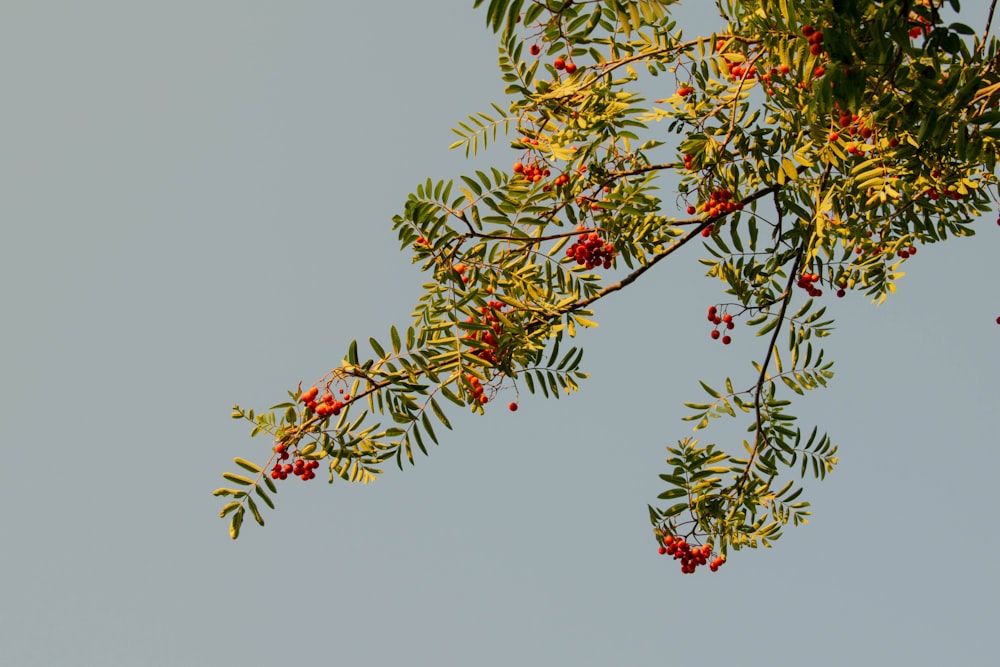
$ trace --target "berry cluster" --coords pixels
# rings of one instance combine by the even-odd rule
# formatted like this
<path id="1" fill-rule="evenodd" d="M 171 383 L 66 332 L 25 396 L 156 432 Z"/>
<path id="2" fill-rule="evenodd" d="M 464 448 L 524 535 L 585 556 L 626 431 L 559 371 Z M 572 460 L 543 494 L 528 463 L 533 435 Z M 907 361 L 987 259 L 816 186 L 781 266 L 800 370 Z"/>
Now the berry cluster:
<path id="1" fill-rule="evenodd" d="M 557 70 L 564 70 L 568 74 L 574 74 L 578 67 L 571 61 L 567 61 L 564 57 L 556 57 L 553 62 L 553 67 Z"/>
<path id="2" fill-rule="evenodd" d="M 672 555 L 675 560 L 680 560 L 682 573 L 693 574 L 698 566 L 708 564 L 711 571 L 715 573 L 725 561 L 724 556 L 718 556 L 709 563 L 708 559 L 712 553 L 711 545 L 706 544 L 699 547 L 691 547 L 684 539 L 675 537 L 671 535 L 665 535 L 662 543 L 657 552 L 662 555 Z"/>
<path id="3" fill-rule="evenodd" d="M 314 386 L 301 394 L 300 401 L 304 403 L 306 407 L 316 415 L 322 417 L 334 416 L 339 415 L 342 409 L 351 398 L 350 395 L 343 395 L 343 401 L 335 399 L 334 395 L 328 391 L 317 401 L 318 391 L 317 387 Z"/>
<path id="4" fill-rule="evenodd" d="M 496 315 L 503 312 L 504 304 L 498 301 L 491 301 L 478 309 L 479 313 L 478 324 L 485 325 L 488 329 L 478 329 L 463 336 L 463 340 L 474 341 L 484 344 L 489 347 L 477 347 L 472 353 L 490 364 L 495 365 L 500 361 L 499 340 L 503 327 L 502 323 Z M 477 394 L 476 389 L 479 385 L 478 380 L 473 376 L 466 376 L 472 386 L 474 393 L 483 404 L 488 401 L 482 394 L 481 387 Z M 470 316 L 465 321 L 470 324 L 477 322 L 477 318 Z"/>
<path id="5" fill-rule="evenodd" d="M 911 13 L 910 18 L 911 29 L 909 31 L 909 37 L 912 39 L 916 39 L 923 35 L 929 34 L 931 30 L 931 22 L 924 17 Z"/>
<path id="6" fill-rule="evenodd" d="M 526 165 L 519 161 L 512 166 L 513 172 L 522 176 L 530 182 L 538 182 L 545 178 L 549 177 L 551 173 L 547 167 L 540 166 L 536 163 L 530 163 Z"/>
<path id="7" fill-rule="evenodd" d="M 489 399 L 484 393 L 484 389 L 479 378 L 471 374 L 466 374 L 465 379 L 468 384 L 472 394 L 473 401 L 482 404 L 488 403 Z"/>
<path id="8" fill-rule="evenodd" d="M 814 298 L 822 295 L 822 290 L 816 287 L 815 284 L 819 282 L 820 276 L 815 273 L 804 273 L 797 282 L 797 286 L 805 290 L 809 296 Z"/>
<path id="9" fill-rule="evenodd" d="M 739 201 L 733 201 L 733 194 L 730 190 L 724 189 L 716 189 L 710 195 L 709 199 L 701 204 L 700 209 L 705 216 L 711 218 L 730 213 L 730 212 L 743 210 L 744 204 Z M 715 229 L 715 224 L 706 227 L 701 233 L 703 237 L 709 237 Z M 695 207 L 688 207 L 688 214 L 694 214 L 698 209 L 691 210 Z"/>
<path id="10" fill-rule="evenodd" d="M 319 466 L 319 460 L 312 460 L 306 461 L 301 458 L 296 458 L 293 464 L 285 463 L 281 463 L 280 461 L 286 461 L 291 457 L 284 444 L 279 444 L 274 447 L 274 452 L 278 454 L 279 462 L 276 462 L 271 470 L 270 474 L 271 478 L 276 480 L 280 479 L 283 480 L 287 478 L 290 473 L 297 476 L 304 481 L 315 478 L 315 471 Z"/>
<path id="11" fill-rule="evenodd" d="M 682 97 L 686 97 L 694 93 L 695 89 L 688 85 L 683 85 L 677 89 L 677 94 Z"/>
<path id="12" fill-rule="evenodd" d="M 816 30 L 812 25 L 804 25 L 801 29 L 802 35 L 807 38 L 810 45 L 810 53 L 815 56 L 821 55 L 824 51 L 823 43 L 824 39 L 823 32 Z"/>
<path id="13" fill-rule="evenodd" d="M 860 115 L 841 110 L 838 106 L 832 120 L 836 129 L 832 130 L 828 136 L 828 140 L 832 143 L 838 142 L 842 137 L 857 138 L 867 141 L 875 134 L 875 129 L 861 120 Z M 851 141 L 846 146 L 847 152 L 852 155 L 862 156 L 866 153 L 858 143 Z M 890 140 L 890 147 L 898 147 L 898 140 Z"/>
<path id="14" fill-rule="evenodd" d="M 721 341 L 724 345 L 728 345 L 732 342 L 730 335 L 723 335 L 718 327 L 723 326 L 728 330 L 732 330 L 735 326 L 732 314 L 726 313 L 720 316 L 716 306 L 709 306 L 707 319 L 715 326 L 711 333 L 711 338 L 717 341 L 721 336 Z"/>
<path id="15" fill-rule="evenodd" d="M 727 189 L 716 189 L 711 193 L 708 201 L 704 202 L 701 206 L 701 210 L 709 217 L 714 217 L 721 214 L 729 213 L 735 211 L 743 210 L 744 206 L 742 202 L 737 201 L 733 201 L 733 193 Z"/>
<path id="16" fill-rule="evenodd" d="M 605 242 L 599 234 L 595 232 L 587 234 L 581 234 L 579 240 L 566 249 L 566 256 L 574 258 L 578 265 L 582 265 L 589 270 L 601 265 L 606 270 L 611 268 L 612 262 L 616 254 L 613 245 Z M 581 225 L 576 231 L 584 232 L 585 228 Z"/>
<path id="17" fill-rule="evenodd" d="M 684 168 L 689 171 L 693 169 L 693 161 L 695 156 L 692 154 L 684 154 L 683 156 Z"/>

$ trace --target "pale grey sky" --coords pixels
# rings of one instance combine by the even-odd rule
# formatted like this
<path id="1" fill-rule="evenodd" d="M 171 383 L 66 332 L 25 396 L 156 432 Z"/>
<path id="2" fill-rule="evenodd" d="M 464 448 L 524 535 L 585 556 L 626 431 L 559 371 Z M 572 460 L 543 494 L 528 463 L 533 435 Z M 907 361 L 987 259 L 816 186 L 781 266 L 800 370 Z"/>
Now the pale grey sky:
<path id="1" fill-rule="evenodd" d="M 802 423 L 821 422 L 840 445 L 841 467 L 825 482 L 808 486 L 814 521 L 787 534 L 774 549 L 735 554 L 720 572 L 685 576 L 655 552 L 645 507 L 660 492 L 665 446 L 690 433 L 681 403 L 698 397 L 697 381 L 748 372 L 756 342 L 747 332 L 726 349 L 708 339 L 703 309 L 721 297 L 688 252 L 599 306 L 600 328 L 581 335 L 591 376 L 578 394 L 558 402 L 522 395 L 520 411 L 492 410 L 483 418 L 455 415 L 456 430 L 413 469 L 389 472 L 372 487 L 286 482 L 263 530 L 248 523 L 239 542 L 231 542 L 212 493 L 235 455 L 260 460 L 267 445 L 228 417 L 232 403 L 263 408 L 337 364 L 351 339 L 384 334 L 390 324 L 407 322 L 422 279 L 399 252 L 389 222 L 417 182 L 468 171 L 460 152 L 447 152 L 453 123 L 501 98 L 494 38 L 469 2 L 385 3 L 220 1 L 3 1 L 0 13 L 2 286 L 5 315 L 0 360 L 0 433 L 6 473 L 0 488 L 0 662 L 10 666 L 271 664 L 562 665 L 742 664 L 759 665 L 993 665 L 998 609 L 996 502 L 1000 305 L 993 275 L 1000 234 L 991 215 L 974 239 L 921 249 L 896 297 L 877 310 L 858 295 L 830 304 L 840 327 L 827 345 L 839 372 L 830 388 L 797 402 Z M 487 158 L 506 167 L 515 153 L 502 147 Z M 983 22 L 971 5 L 969 24 Z"/>

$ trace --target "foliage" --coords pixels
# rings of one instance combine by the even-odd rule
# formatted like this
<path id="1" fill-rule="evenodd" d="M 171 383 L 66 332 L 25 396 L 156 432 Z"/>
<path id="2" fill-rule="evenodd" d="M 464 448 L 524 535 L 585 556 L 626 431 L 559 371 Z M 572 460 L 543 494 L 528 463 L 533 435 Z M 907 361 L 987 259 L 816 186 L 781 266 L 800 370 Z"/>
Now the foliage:
<path id="1" fill-rule="evenodd" d="M 582 351 L 570 343 L 579 327 L 594 327 L 592 305 L 608 294 L 626 287 L 684 246 L 703 241 L 707 275 L 721 281 L 726 296 L 707 313 L 722 344 L 740 319 L 762 339 L 760 358 L 742 379 L 700 383 L 709 401 L 687 403 L 696 430 L 705 430 L 718 418 L 746 419 L 748 436 L 735 449 L 684 438 L 668 450 L 663 507 L 649 507 L 654 534 L 663 547 L 681 538 L 707 544 L 706 554 L 771 544 L 788 524 L 804 523 L 809 515 L 799 478 L 823 478 L 837 464 L 837 447 L 818 428 L 798 426 L 789 399 L 827 384 L 832 365 L 818 345 L 832 329 L 821 299 L 855 289 L 880 302 L 893 292 L 906 261 L 925 245 L 974 234 L 973 221 L 990 206 L 1000 144 L 998 44 L 961 23 L 945 21 L 944 13 L 960 11 L 959 2 L 890 0 L 717 0 L 723 23 L 710 35 L 687 38 L 671 18 L 672 0 L 476 0 L 499 39 L 499 65 L 509 100 L 458 124 L 454 147 L 473 155 L 505 139 L 516 154 L 515 165 L 417 186 L 393 221 L 402 248 L 428 275 L 410 323 L 369 342 L 364 353 L 351 341 L 343 362 L 308 390 L 290 391 L 288 401 L 259 413 L 236 406 L 232 414 L 275 440 L 274 456 L 263 466 L 235 459 L 250 476 L 225 473 L 233 488 L 218 489 L 235 539 L 247 510 L 263 526 L 259 501 L 271 507 L 277 481 L 293 473 L 307 480 L 320 461 L 334 480 L 369 483 L 387 462 L 412 464 L 450 425 L 445 407 L 484 413 L 501 387 L 513 385 L 554 398 L 579 388 Z M 663 90 L 663 76 L 675 94 L 647 102 L 639 86 Z M 661 199 L 662 177 L 677 181 L 675 198 Z"/>

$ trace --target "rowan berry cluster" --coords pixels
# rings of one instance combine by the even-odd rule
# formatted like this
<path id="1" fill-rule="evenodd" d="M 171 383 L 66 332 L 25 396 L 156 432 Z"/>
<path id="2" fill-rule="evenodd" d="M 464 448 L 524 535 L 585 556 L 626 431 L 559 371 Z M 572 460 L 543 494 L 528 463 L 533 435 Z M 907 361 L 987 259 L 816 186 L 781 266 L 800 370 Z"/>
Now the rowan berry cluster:
<path id="1" fill-rule="evenodd" d="M 553 67 L 557 70 L 564 70 L 568 74 L 574 74 L 578 67 L 571 61 L 569 61 L 562 57 L 558 57 L 553 60 Z"/>
<path id="2" fill-rule="evenodd" d="M 869 125 L 857 114 L 842 110 L 837 106 L 832 119 L 833 129 L 828 136 L 829 142 L 836 143 L 842 138 L 857 138 L 863 141 L 869 140 L 875 133 L 875 129 Z M 865 155 L 862 145 L 854 141 L 850 141 L 845 147 L 849 154 L 859 156 Z M 892 148 L 898 146 L 898 140 L 892 139 L 889 143 Z"/>
<path id="3" fill-rule="evenodd" d="M 717 189 L 712 191 L 708 200 L 701 204 L 701 211 L 709 217 L 713 217 L 722 214 L 743 210 L 744 206 L 742 202 L 737 201 L 733 201 L 733 193 L 727 189 Z"/>
<path id="4" fill-rule="evenodd" d="M 740 54 L 739 62 L 735 62 L 728 57 L 724 52 L 726 48 L 726 40 L 720 39 L 715 46 L 716 51 L 722 52 L 723 65 L 726 69 L 730 79 L 733 81 L 738 81 L 742 79 L 754 79 L 757 75 L 757 70 L 756 66 L 752 66 L 746 67 L 746 57 L 742 54 Z"/>
<path id="5" fill-rule="evenodd" d="M 715 326 L 711 333 L 711 339 L 716 340 L 720 339 L 723 344 L 728 345 L 732 342 L 730 335 L 723 335 L 719 327 L 723 327 L 728 330 L 732 330 L 735 326 L 732 314 L 726 313 L 720 316 L 716 306 L 709 306 L 707 319 Z"/>
<path id="6" fill-rule="evenodd" d="M 318 394 L 318 388 L 314 386 L 301 395 L 300 399 L 310 411 L 316 415 L 322 417 L 334 416 L 339 415 L 342 409 L 351 398 L 350 395 L 341 396 L 343 400 L 337 400 L 331 392 L 327 391 L 322 397 L 317 400 Z"/>
<path id="7" fill-rule="evenodd" d="M 489 397 L 485 395 L 483 387 L 479 378 L 471 374 L 466 374 L 465 379 L 468 384 L 473 397 L 473 401 L 482 404 L 488 403 Z"/>
<path id="8" fill-rule="evenodd" d="M 814 298 L 822 295 L 822 290 L 814 285 L 819 282 L 820 276 L 815 273 L 804 273 L 799 279 L 796 284 L 807 292 L 809 296 Z"/>
<path id="9" fill-rule="evenodd" d="M 708 559 L 712 554 L 712 547 L 707 544 L 701 546 L 691 547 L 684 539 L 675 537 L 671 535 L 665 535 L 662 543 L 657 552 L 662 555 L 672 555 L 674 559 L 681 561 L 681 572 L 687 574 L 693 574 L 698 566 L 708 564 L 711 571 L 716 572 L 726 559 L 721 556 L 716 557 L 709 563 Z"/>
<path id="10" fill-rule="evenodd" d="M 472 354 L 495 366 L 500 360 L 499 339 L 502 334 L 503 326 L 496 313 L 502 313 L 505 306 L 501 301 L 488 301 L 486 305 L 478 308 L 479 317 L 469 316 L 465 322 L 470 323 L 477 323 L 489 327 L 485 329 L 477 329 L 466 334 L 462 339 L 468 341 L 476 341 L 489 347 L 476 346 Z M 477 395 L 482 403 L 487 402 L 480 391 Z M 470 379 L 475 394 L 475 388 L 478 384 L 478 378 L 474 384 Z"/>
<path id="11" fill-rule="evenodd" d="M 291 474 L 297 476 L 304 481 L 315 478 L 315 471 L 319 466 L 319 460 L 311 460 L 307 461 L 297 457 L 292 464 L 286 463 L 281 463 L 281 461 L 286 461 L 291 457 L 285 445 L 279 444 L 274 447 L 274 452 L 278 455 L 279 461 L 275 463 L 271 470 L 270 475 L 272 479 L 279 480 L 284 480 Z"/>
<path id="12" fill-rule="evenodd" d="M 821 55 L 824 51 L 823 43 L 824 39 L 823 32 L 815 29 L 812 25 L 804 25 L 801 29 L 802 35 L 807 38 L 810 45 L 810 53 L 815 56 Z"/>
<path id="13" fill-rule="evenodd" d="M 911 39 L 915 39 L 923 35 L 929 34 L 931 30 L 931 22 L 924 17 L 911 13 L 910 25 L 912 26 L 909 32 L 909 36 Z"/>
<path id="14" fill-rule="evenodd" d="M 519 161 L 514 163 L 512 170 L 514 173 L 522 176 L 527 180 L 531 182 L 538 182 L 545 178 L 549 177 L 551 173 L 547 167 L 541 166 L 533 162 L 526 165 Z"/>
<path id="15" fill-rule="evenodd" d="M 694 93 L 695 89 L 692 87 L 687 85 L 683 85 L 677 89 L 677 94 L 682 97 L 686 97 Z"/>
<path id="16" fill-rule="evenodd" d="M 614 246 L 607 242 L 596 232 L 582 234 L 577 241 L 566 249 L 566 256 L 574 259 L 578 265 L 582 265 L 589 270 L 601 265 L 606 270 L 611 268 L 615 253 Z M 585 228 L 581 225 L 576 231 L 584 232 Z"/>

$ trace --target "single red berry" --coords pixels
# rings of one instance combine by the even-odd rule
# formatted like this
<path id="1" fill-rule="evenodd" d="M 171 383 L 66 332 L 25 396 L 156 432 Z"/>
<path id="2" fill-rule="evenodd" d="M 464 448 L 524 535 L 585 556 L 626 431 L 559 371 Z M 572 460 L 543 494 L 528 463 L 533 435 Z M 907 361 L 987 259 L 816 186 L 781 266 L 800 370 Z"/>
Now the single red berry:
<path id="1" fill-rule="evenodd" d="M 659 555 L 663 555 L 667 553 L 667 549 L 664 546 L 660 546 L 658 550 Z"/>
<path id="2" fill-rule="evenodd" d="M 694 215 L 696 212 L 696 207 L 692 206 L 688 206 L 686 210 L 688 215 Z"/>
<path id="3" fill-rule="evenodd" d="M 566 63 L 565 59 L 561 57 L 557 57 L 553 62 L 554 68 L 558 70 L 562 70 L 566 68 Z"/>
<path id="4" fill-rule="evenodd" d="M 815 33 L 815 29 L 810 25 L 805 25 L 801 27 L 801 32 L 803 36 L 807 37 L 807 38 L 811 36 Z"/>
<path id="5" fill-rule="evenodd" d="M 729 345 L 731 342 L 731 337 L 727 335 L 722 337 L 722 343 L 725 345 Z"/>
<path id="6" fill-rule="evenodd" d="M 516 412 L 518 409 L 518 404 L 515 402 L 511 402 L 508 407 L 511 412 Z"/>
<path id="7" fill-rule="evenodd" d="M 833 132 L 829 134 L 828 138 L 829 142 L 834 143 L 838 141 L 839 139 L 839 134 L 835 132 Z"/>
<path id="8" fill-rule="evenodd" d="M 538 56 L 541 50 L 540 47 L 536 44 L 533 44 L 530 48 L 529 50 L 532 56 Z"/>
<path id="9" fill-rule="evenodd" d="M 823 53 L 824 49 L 822 44 L 818 42 L 814 42 L 810 47 L 810 54 L 817 56 Z"/>
<path id="10" fill-rule="evenodd" d="M 718 339 L 721 335 L 720 331 L 716 329 L 715 329 L 711 331 L 711 338 L 714 340 Z"/>
<path id="11" fill-rule="evenodd" d="M 565 71 L 569 74 L 573 74 L 577 70 L 577 66 L 572 62 L 570 61 L 565 64 Z"/>
<path id="12" fill-rule="evenodd" d="M 486 404 L 489 400 L 487 396 L 483 395 L 479 395 L 479 402 L 482 404 Z"/>
<path id="13" fill-rule="evenodd" d="M 727 313 L 726 314 L 722 316 L 722 321 L 728 324 L 728 323 L 732 322 L 733 318 L 732 314 Z"/>

